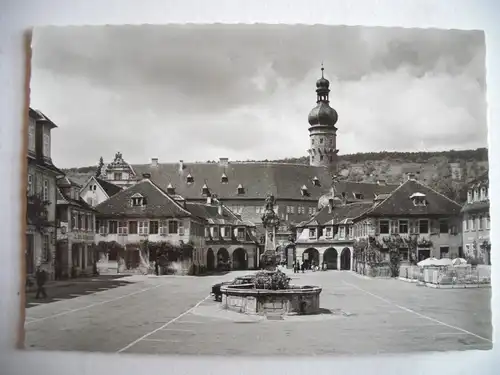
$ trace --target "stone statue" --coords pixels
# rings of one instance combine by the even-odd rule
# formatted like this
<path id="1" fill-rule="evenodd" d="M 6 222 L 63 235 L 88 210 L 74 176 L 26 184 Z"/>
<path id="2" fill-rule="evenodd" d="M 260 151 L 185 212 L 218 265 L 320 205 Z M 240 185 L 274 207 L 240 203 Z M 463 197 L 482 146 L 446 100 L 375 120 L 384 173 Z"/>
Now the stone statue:
<path id="1" fill-rule="evenodd" d="M 260 259 L 261 265 L 264 269 L 273 270 L 276 268 L 277 262 L 276 245 L 275 247 L 276 230 L 279 225 L 280 221 L 274 210 L 275 203 L 275 199 L 272 194 L 268 194 L 265 201 L 265 212 L 262 217 L 262 222 L 264 227 L 266 231 L 265 238 L 265 250 Z"/>

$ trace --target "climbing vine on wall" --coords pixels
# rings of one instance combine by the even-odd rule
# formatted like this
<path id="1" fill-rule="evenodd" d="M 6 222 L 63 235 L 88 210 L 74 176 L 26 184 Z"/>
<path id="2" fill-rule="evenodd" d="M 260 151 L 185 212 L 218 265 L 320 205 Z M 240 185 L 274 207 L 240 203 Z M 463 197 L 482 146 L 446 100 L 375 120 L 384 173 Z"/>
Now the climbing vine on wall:
<path id="1" fill-rule="evenodd" d="M 400 261 L 400 248 L 404 246 L 404 242 L 401 237 L 397 234 L 388 237 L 384 237 L 383 242 L 387 246 L 389 254 L 389 265 L 391 273 L 391 277 L 399 277 Z"/>

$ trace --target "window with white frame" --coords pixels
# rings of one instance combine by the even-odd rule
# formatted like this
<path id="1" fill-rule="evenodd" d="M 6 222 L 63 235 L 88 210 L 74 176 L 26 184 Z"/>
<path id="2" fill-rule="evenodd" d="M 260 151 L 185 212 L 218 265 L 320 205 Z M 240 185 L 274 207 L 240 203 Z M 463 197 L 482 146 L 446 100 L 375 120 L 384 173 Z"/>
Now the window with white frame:
<path id="1" fill-rule="evenodd" d="M 294 206 L 290 206 L 290 213 L 293 214 L 294 214 L 295 210 L 295 207 Z"/>
<path id="2" fill-rule="evenodd" d="M 332 238 L 332 228 L 330 227 L 326 227 L 325 234 L 326 238 Z"/>
<path id="3" fill-rule="evenodd" d="M 237 231 L 237 236 L 239 240 L 244 240 L 245 238 L 245 228 L 238 228 Z"/>
<path id="4" fill-rule="evenodd" d="M 231 236 L 231 227 L 227 226 L 222 228 L 222 234 L 224 238 L 227 238 Z"/>
<path id="5" fill-rule="evenodd" d="M 115 220 L 112 220 L 108 221 L 108 233 L 111 234 L 117 234 L 118 230 L 118 222 Z"/>
<path id="6" fill-rule="evenodd" d="M 469 223 L 468 219 L 466 218 L 464 218 L 463 221 L 463 229 L 464 231 L 468 231 L 469 229 L 468 223 Z"/>
<path id="7" fill-rule="evenodd" d="M 148 235 L 149 233 L 149 222 L 145 220 L 138 222 L 138 234 L 141 235 Z"/>
<path id="8" fill-rule="evenodd" d="M 50 238 L 48 234 L 44 234 L 43 237 L 42 242 L 43 240 L 42 249 L 42 261 L 45 262 L 49 262 L 50 260 Z"/>
<path id="9" fill-rule="evenodd" d="M 158 234 L 159 232 L 159 221 L 155 221 L 150 221 L 149 224 L 149 234 Z"/>
<path id="10" fill-rule="evenodd" d="M 476 226 L 475 223 L 476 225 L 475 221 L 476 223 L 476 218 L 475 216 L 471 216 L 469 220 L 469 221 L 470 230 L 475 230 Z"/>
<path id="11" fill-rule="evenodd" d="M 486 222 L 486 226 L 485 224 L 486 229 L 488 229 L 489 231 L 490 227 L 490 217 L 488 214 L 485 218 Z"/>
<path id="12" fill-rule="evenodd" d="M 468 190 L 467 195 L 467 201 L 468 203 L 472 203 L 473 201 L 473 199 L 472 190 Z"/>
<path id="13" fill-rule="evenodd" d="M 340 225 L 342 226 L 339 226 L 339 238 L 345 238 L 346 234 L 346 229 L 344 225 Z"/>
<path id="14" fill-rule="evenodd" d="M 118 224 L 118 234 L 124 235 L 128 234 L 128 225 L 127 221 L 119 221 Z"/>
<path id="15" fill-rule="evenodd" d="M 379 223 L 379 233 L 382 234 L 389 234 L 390 232 L 390 227 L 389 220 L 380 220 Z"/>
<path id="16" fill-rule="evenodd" d="M 419 233 L 424 234 L 430 233 L 429 232 L 429 220 L 427 219 L 422 219 L 418 221 L 419 229 Z"/>
<path id="17" fill-rule="evenodd" d="M 486 189 L 483 185 L 483 187 L 481 187 L 480 199 L 481 201 L 486 200 Z"/>
<path id="18" fill-rule="evenodd" d="M 478 217 L 478 230 L 482 230 L 484 229 L 483 226 L 483 217 L 484 216 L 480 215 Z"/>
<path id="19" fill-rule="evenodd" d="M 49 199 L 49 181 L 45 179 L 43 181 L 43 199 L 44 201 L 48 201 Z"/>
<path id="20" fill-rule="evenodd" d="M 314 239 L 312 238 L 316 238 L 316 229 L 314 228 L 309 228 L 309 238 Z"/>
<path id="21" fill-rule="evenodd" d="M 46 157 L 50 157 L 50 138 L 49 134 L 44 134 L 43 137 L 43 155 Z"/>
<path id="22" fill-rule="evenodd" d="M 391 233 L 394 234 L 398 233 L 399 231 L 398 224 L 397 220 L 391 220 Z"/>
<path id="23" fill-rule="evenodd" d="M 479 189 L 475 188 L 477 189 L 474 189 L 474 192 L 473 201 L 478 201 L 479 199 Z"/>
<path id="24" fill-rule="evenodd" d="M 178 232 L 180 236 L 183 236 L 184 234 L 184 222 L 181 220 L 179 220 L 178 223 Z"/>
<path id="25" fill-rule="evenodd" d="M 409 225 L 408 220 L 399 220 L 399 233 L 404 234 L 410 233 L 409 232 Z"/>
<path id="26" fill-rule="evenodd" d="M 169 234 L 177 234 L 178 232 L 178 222 L 175 220 L 169 220 L 168 223 L 168 230 Z"/>

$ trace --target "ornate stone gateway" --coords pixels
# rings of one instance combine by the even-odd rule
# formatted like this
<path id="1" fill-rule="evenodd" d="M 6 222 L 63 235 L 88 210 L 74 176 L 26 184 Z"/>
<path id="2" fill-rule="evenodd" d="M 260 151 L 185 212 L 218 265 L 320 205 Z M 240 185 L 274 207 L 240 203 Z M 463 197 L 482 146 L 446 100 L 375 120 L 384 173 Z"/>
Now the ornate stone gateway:
<path id="1" fill-rule="evenodd" d="M 274 210 L 275 200 L 274 196 L 269 193 L 266 199 L 266 203 L 265 212 L 261 219 L 265 230 L 265 248 L 264 252 L 261 256 L 260 262 L 262 267 L 267 270 L 274 270 L 278 264 L 278 260 L 279 254 L 276 253 L 276 230 L 280 223 L 279 219 Z"/>

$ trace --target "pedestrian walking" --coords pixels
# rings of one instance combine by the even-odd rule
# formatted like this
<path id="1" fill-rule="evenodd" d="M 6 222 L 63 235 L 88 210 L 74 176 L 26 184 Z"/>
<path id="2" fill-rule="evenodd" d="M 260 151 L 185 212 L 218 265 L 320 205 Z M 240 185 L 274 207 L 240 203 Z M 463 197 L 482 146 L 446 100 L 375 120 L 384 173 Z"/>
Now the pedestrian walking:
<path id="1" fill-rule="evenodd" d="M 158 276 L 159 276 L 159 263 L 157 259 L 154 263 L 155 275 Z"/>
<path id="2" fill-rule="evenodd" d="M 301 269 L 302 273 L 304 273 L 305 267 L 303 262 L 301 265 Z"/>
<path id="3" fill-rule="evenodd" d="M 36 276 L 37 290 L 36 294 L 35 299 L 39 299 L 41 293 L 42 297 L 42 298 L 46 299 L 47 295 L 44 286 L 46 281 L 47 275 L 46 271 L 39 266 L 38 265 L 36 272 Z"/>

